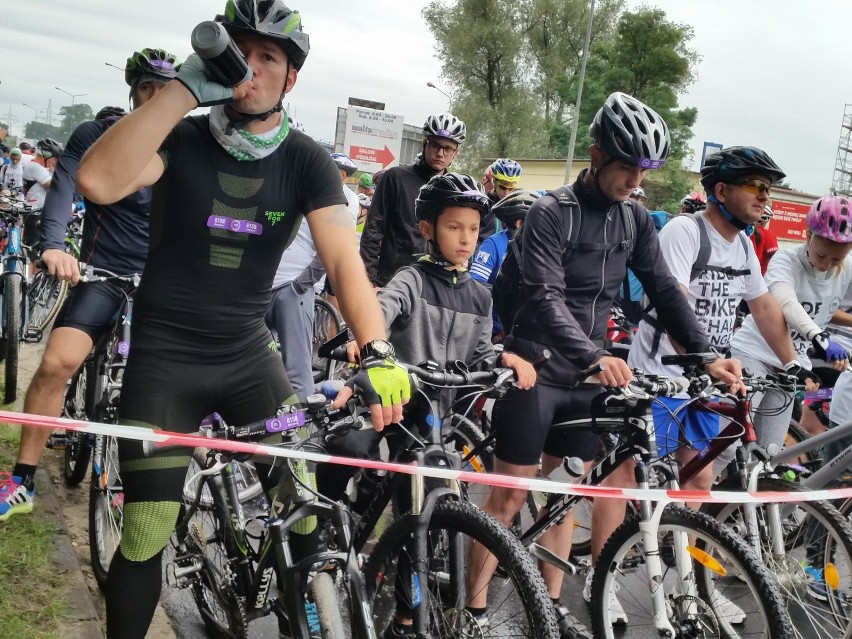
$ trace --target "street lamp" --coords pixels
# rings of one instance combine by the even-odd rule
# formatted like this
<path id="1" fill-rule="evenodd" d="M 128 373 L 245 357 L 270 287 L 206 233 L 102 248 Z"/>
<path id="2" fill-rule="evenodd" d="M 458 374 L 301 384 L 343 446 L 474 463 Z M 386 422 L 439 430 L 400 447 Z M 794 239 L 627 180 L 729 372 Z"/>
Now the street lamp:
<path id="1" fill-rule="evenodd" d="M 55 85 L 55 89 L 60 91 L 70 96 L 72 100 L 71 104 L 73 107 L 76 97 L 82 97 L 87 95 L 89 94 L 72 94 L 69 92 Z"/>
<path id="2" fill-rule="evenodd" d="M 44 111 L 47 109 L 43 108 L 38 108 L 38 109 L 27 104 L 22 102 L 22 105 L 27 107 L 33 110 L 34 112 L 34 120 L 38 122 L 38 115 L 40 111 Z"/>
<path id="3" fill-rule="evenodd" d="M 121 71 L 124 71 L 125 69 L 116 65 L 112 64 L 108 62 L 104 62 L 105 65 L 111 67 L 115 68 Z"/>
<path id="4" fill-rule="evenodd" d="M 436 90 L 445 96 L 448 100 L 448 107 L 450 102 L 452 102 L 452 98 L 444 91 L 430 81 L 426 82 L 427 87 L 432 88 Z"/>

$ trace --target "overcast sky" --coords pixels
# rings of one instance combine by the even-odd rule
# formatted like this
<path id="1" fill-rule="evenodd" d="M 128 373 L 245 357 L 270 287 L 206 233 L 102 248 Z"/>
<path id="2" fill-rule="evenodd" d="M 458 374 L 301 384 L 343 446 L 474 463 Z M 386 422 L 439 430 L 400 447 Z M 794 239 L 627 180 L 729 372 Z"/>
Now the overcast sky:
<path id="1" fill-rule="evenodd" d="M 845 102 L 852 102 L 852 3 L 845 0 L 658 0 L 645 3 L 665 10 L 671 20 L 692 24 L 696 33 L 691 45 L 702 55 L 695 82 L 679 103 L 699 108 L 693 145 L 698 165 L 703 141 L 757 145 L 767 150 L 784 170 L 792 186 L 818 195 L 826 193 L 831 184 Z M 0 120 L 7 121 L 11 108 L 13 132 L 18 132 L 36 113 L 21 103 L 43 110 L 50 104 L 54 114 L 72 100 L 58 86 L 97 110 L 106 104 L 127 106 L 127 91 L 122 72 L 103 63 L 123 67 L 129 52 L 147 46 L 166 48 L 184 59 L 190 52 L 189 35 L 195 23 L 221 12 L 225 0 L 146 0 L 139 2 L 109 0 L 2 0 L 3 18 L 0 32 Z M 384 102 L 389 112 L 403 114 L 408 124 L 420 124 L 430 112 L 446 109 L 447 98 L 425 85 L 428 80 L 444 87 L 430 34 L 420 15 L 423 0 L 291 0 L 292 6 L 300 10 L 313 46 L 290 100 L 291 111 L 313 137 L 333 140 L 337 105 L 345 106 L 349 95 Z M 632 9 L 643 3 L 627 0 Z"/>

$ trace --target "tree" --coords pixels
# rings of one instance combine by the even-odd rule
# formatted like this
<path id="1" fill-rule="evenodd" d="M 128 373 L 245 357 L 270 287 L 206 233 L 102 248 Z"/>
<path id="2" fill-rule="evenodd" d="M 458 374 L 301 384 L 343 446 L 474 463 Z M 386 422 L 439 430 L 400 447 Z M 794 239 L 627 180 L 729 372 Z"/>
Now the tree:
<path id="1" fill-rule="evenodd" d="M 566 119 L 576 100 L 576 85 L 572 82 L 581 66 L 585 33 L 588 20 L 589 0 L 531 0 L 530 5 L 530 28 L 528 32 L 527 47 L 537 64 L 536 91 L 544 104 L 544 119 L 550 133 L 549 147 L 555 149 L 559 147 L 567 148 L 567 129 L 571 123 Z M 623 6 L 623 0 L 600 0 L 596 5 L 592 25 L 590 43 L 595 43 L 599 37 L 606 37 L 611 33 L 617 16 Z"/>
<path id="2" fill-rule="evenodd" d="M 542 126 L 541 108 L 535 95 L 529 91 L 529 75 L 522 57 L 528 22 L 524 17 L 530 0 L 458 0 L 448 3 L 434 0 L 421 12 L 436 41 L 436 52 L 443 64 L 443 78 L 454 88 L 453 112 L 468 124 L 468 133 L 462 165 L 477 163 L 480 157 L 512 155 L 516 157 L 541 151 L 545 143 L 545 132 Z"/>
<path id="3" fill-rule="evenodd" d="M 693 70 L 700 59 L 697 53 L 687 47 L 694 34 L 690 26 L 667 21 L 665 12 L 659 9 L 641 8 L 636 12 L 626 12 L 621 15 L 611 38 L 600 40 L 592 48 L 588 64 L 578 134 L 578 149 L 586 149 L 589 143 L 588 128 L 597 110 L 610 93 L 619 91 L 632 95 L 655 109 L 668 123 L 672 137 L 672 158 L 668 161 L 679 164 L 688 154 L 687 144 L 692 135 L 691 129 L 697 117 L 697 109 L 677 109 L 677 95 L 685 90 L 694 80 Z"/>
<path id="4" fill-rule="evenodd" d="M 36 121 L 31 121 L 26 123 L 24 130 L 24 136 L 25 138 L 38 140 L 46 137 L 50 137 L 59 140 L 59 127 Z"/>
<path id="5" fill-rule="evenodd" d="M 58 140 L 64 144 L 68 139 L 76 127 L 83 122 L 94 119 L 94 113 L 90 105 L 83 103 L 78 104 L 67 105 L 60 108 L 59 114 L 62 119 L 61 125 L 58 128 Z"/>

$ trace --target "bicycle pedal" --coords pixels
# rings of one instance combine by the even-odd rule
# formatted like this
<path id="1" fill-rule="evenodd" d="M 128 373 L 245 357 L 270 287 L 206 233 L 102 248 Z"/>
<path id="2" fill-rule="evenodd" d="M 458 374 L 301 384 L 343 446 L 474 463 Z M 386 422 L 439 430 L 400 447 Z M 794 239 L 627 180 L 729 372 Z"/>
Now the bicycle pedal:
<path id="1" fill-rule="evenodd" d="M 23 340 L 29 342 L 41 342 L 43 337 L 43 331 L 40 329 L 30 326 L 32 327 L 28 327 L 24 336 Z"/>
<path id="2" fill-rule="evenodd" d="M 47 449 L 61 450 L 65 448 L 67 444 L 67 435 L 63 433 L 61 434 L 52 434 L 49 438 L 45 446 Z"/>

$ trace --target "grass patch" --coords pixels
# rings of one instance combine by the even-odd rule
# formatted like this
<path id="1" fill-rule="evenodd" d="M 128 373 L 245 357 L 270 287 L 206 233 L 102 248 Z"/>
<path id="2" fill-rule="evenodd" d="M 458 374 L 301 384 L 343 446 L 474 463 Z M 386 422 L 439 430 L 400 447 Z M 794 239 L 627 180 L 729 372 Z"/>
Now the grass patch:
<path id="1" fill-rule="evenodd" d="M 57 567 L 53 560 L 54 552 L 53 540 L 59 530 L 36 506 L 33 514 L 14 516 L 0 524 L 0 611 L 0 639 L 59 639 L 66 634 L 62 631 L 69 583 L 66 575 L 57 573 Z M 0 424 L 0 469 L 11 471 L 17 452 L 20 428 L 16 425 Z"/>

